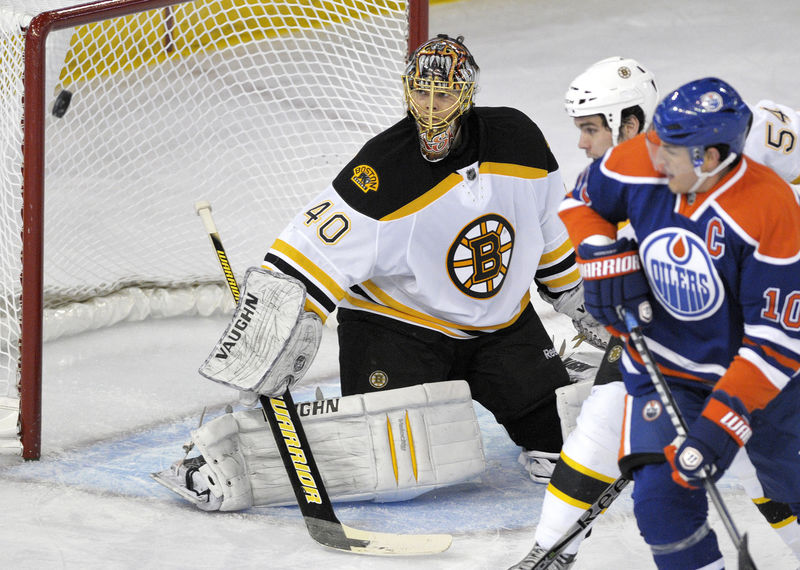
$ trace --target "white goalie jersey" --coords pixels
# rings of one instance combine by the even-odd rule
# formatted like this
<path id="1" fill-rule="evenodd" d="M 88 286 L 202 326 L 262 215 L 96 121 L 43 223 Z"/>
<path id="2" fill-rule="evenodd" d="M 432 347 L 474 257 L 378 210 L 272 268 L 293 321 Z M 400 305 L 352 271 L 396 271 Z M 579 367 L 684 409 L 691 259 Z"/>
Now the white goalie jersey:
<path id="1" fill-rule="evenodd" d="M 528 304 L 532 282 L 552 294 L 575 288 L 580 281 L 571 244 L 556 209 L 565 192 L 557 164 L 537 126 L 521 112 L 506 108 L 475 108 L 464 121 L 462 145 L 442 162 L 429 163 L 420 154 L 415 125 L 410 116 L 371 140 L 319 196 L 306 207 L 283 232 L 265 257 L 264 267 L 289 274 L 306 284 L 308 309 L 325 318 L 338 305 L 377 313 L 458 338 L 469 338 L 479 332 L 490 332 L 511 325 Z"/>

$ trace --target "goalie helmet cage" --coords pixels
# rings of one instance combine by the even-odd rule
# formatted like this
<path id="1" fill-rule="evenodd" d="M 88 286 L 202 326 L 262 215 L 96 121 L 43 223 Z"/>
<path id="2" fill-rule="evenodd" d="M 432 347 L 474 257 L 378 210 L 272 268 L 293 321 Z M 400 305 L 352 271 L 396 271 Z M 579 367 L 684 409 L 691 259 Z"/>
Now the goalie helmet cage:
<path id="1" fill-rule="evenodd" d="M 3 50 L 0 98 L 3 144 L 0 267 L 0 452 L 37 460 L 41 452 L 42 342 L 59 336 L 129 320 L 183 314 L 207 315 L 230 307 L 227 292 L 198 225 L 192 204 L 201 198 L 226 207 L 216 213 L 238 270 L 257 263 L 282 227 L 314 195 L 320 191 L 368 138 L 402 118 L 404 112 L 400 77 L 407 53 L 428 38 L 428 0 L 111 0 L 74 5 L 47 0 L 0 0 L 0 36 Z"/>

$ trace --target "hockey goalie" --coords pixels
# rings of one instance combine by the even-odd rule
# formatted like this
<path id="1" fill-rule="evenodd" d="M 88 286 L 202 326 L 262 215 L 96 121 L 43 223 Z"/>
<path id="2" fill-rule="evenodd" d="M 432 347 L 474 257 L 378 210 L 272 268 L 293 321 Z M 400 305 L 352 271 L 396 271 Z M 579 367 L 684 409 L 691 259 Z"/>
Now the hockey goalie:
<path id="1" fill-rule="evenodd" d="M 568 316 L 586 338 L 604 346 L 608 335 L 583 307 L 583 290 L 574 250 L 556 211 L 565 191 L 558 164 L 538 126 L 522 112 L 506 107 L 480 107 L 472 104 L 480 69 L 462 38 L 441 34 L 421 44 L 409 58 L 402 80 L 407 116 L 368 141 L 319 195 L 295 215 L 265 254 L 262 271 L 250 272 L 238 314 L 201 371 L 204 376 L 246 392 L 280 396 L 307 368 L 319 342 L 319 323 L 337 309 L 341 398 L 336 412 L 305 416 L 303 422 L 330 496 L 335 499 L 362 497 L 391 501 L 475 476 L 483 469 L 483 454 L 471 399 L 481 403 L 520 449 L 519 460 L 533 482 L 548 483 L 563 443 L 555 391 L 571 383 L 571 377 L 530 299 L 533 285 L 555 311 Z M 204 458 L 176 467 L 173 478 L 212 508 L 238 508 L 284 500 L 264 483 L 278 478 L 260 475 L 279 461 L 269 446 L 257 412 L 212 421 L 192 435 Z M 357 446 L 354 452 L 342 447 L 350 442 Z"/>
<path id="2" fill-rule="evenodd" d="M 385 502 L 411 499 L 430 490 L 478 477 L 485 465 L 481 436 L 468 385 L 463 381 L 444 381 L 373 393 L 298 403 L 298 413 L 330 498 L 334 501 L 371 501 Z M 203 376 L 249 394 L 280 395 L 301 379 L 316 354 L 321 338 L 321 322 L 316 316 L 303 310 L 305 291 L 301 283 L 289 277 L 260 268 L 248 270 L 238 306 L 230 324 L 199 371 Z M 224 414 L 191 432 L 192 444 L 201 454 L 174 463 L 153 478 L 203 510 L 233 511 L 256 506 L 281 506 L 295 503 L 294 492 L 262 409 L 250 409 Z"/>

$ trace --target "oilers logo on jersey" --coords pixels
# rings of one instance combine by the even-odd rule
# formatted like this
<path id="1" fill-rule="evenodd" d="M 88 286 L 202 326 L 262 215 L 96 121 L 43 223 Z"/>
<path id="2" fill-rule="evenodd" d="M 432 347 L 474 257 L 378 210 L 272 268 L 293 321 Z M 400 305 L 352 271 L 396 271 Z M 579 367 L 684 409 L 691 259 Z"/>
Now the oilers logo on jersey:
<path id="1" fill-rule="evenodd" d="M 645 421 L 649 422 L 654 421 L 660 417 L 662 410 L 662 403 L 658 400 L 649 400 L 642 409 L 642 417 Z"/>
<path id="2" fill-rule="evenodd" d="M 699 237 L 680 228 L 668 227 L 657 231 L 649 235 L 643 242 L 640 248 L 640 254 L 654 295 L 662 306 L 678 320 L 700 320 L 708 317 L 718 310 L 724 298 L 723 285 L 711 258 Z"/>
<path id="3" fill-rule="evenodd" d="M 515 232 L 510 223 L 498 214 L 487 214 L 476 219 L 465 226 L 454 241 L 449 250 L 447 267 L 451 279 L 458 289 L 470 297 L 483 298 L 491 297 L 498 293 L 506 276 L 513 250 Z"/>

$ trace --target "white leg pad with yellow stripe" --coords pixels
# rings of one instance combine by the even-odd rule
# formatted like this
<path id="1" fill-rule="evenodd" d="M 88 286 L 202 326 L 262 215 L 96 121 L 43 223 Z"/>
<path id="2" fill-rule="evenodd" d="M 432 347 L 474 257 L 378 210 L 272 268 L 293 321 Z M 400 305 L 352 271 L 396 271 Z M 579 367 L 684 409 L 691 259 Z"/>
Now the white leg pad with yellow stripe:
<path id="1" fill-rule="evenodd" d="M 463 381 L 448 381 L 360 395 L 297 403 L 299 415 L 328 494 L 333 501 L 373 501 L 382 502 L 406 500 L 437 488 L 476 478 L 486 467 L 480 431 L 468 385 Z M 227 511 L 257 506 L 274 506 L 295 504 L 295 497 L 277 448 L 261 410 L 250 410 L 223 415 L 192 432 L 192 438 L 207 462 L 202 471 L 208 478 L 212 494 L 223 497 L 220 510 Z"/>

